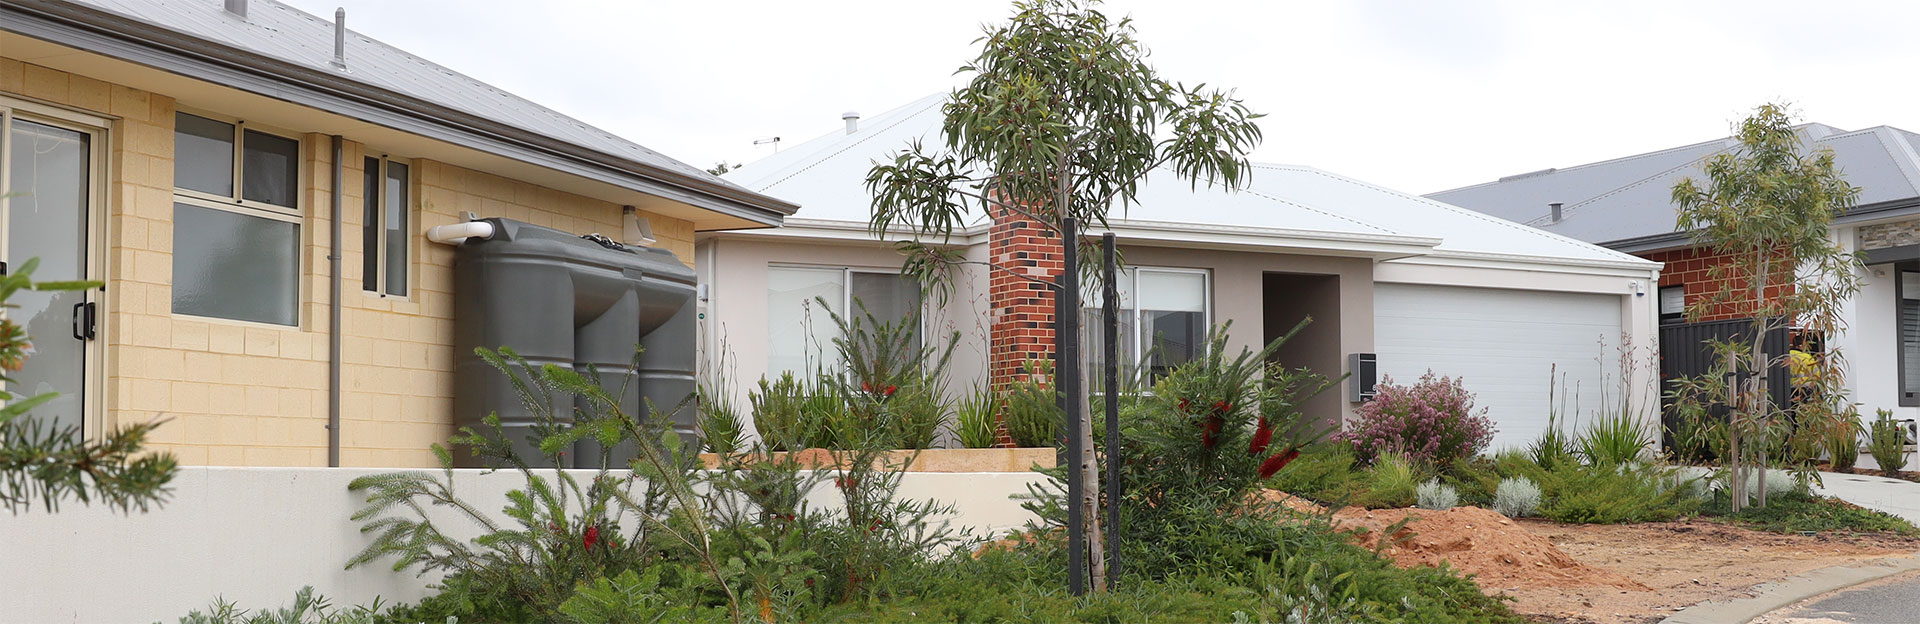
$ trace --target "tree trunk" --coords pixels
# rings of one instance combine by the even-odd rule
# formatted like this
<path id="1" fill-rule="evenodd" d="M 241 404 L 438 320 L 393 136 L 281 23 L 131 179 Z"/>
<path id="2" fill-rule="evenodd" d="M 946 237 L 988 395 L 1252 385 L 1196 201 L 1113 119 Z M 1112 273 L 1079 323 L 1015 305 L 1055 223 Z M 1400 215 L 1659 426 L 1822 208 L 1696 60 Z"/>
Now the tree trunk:
<path id="1" fill-rule="evenodd" d="M 1753 411 L 1753 421 L 1759 434 L 1756 449 L 1758 477 L 1757 507 L 1764 509 L 1767 505 L 1766 477 L 1768 468 L 1766 451 L 1770 434 L 1771 407 L 1766 385 L 1767 374 L 1771 367 L 1764 343 L 1773 321 L 1764 316 L 1768 308 L 1764 300 L 1765 287 L 1770 280 L 1770 265 L 1765 252 L 1757 254 L 1758 277 L 1749 284 L 1754 294 L 1755 310 L 1753 324 L 1756 334 L 1752 341 L 1749 353 L 1752 373 L 1748 381 L 1749 405 Z"/>
<path id="2" fill-rule="evenodd" d="M 1084 366 L 1079 368 L 1083 378 L 1081 395 L 1073 399 L 1079 402 L 1079 412 L 1090 416 L 1080 419 L 1081 431 L 1077 433 L 1085 442 L 1082 446 L 1077 469 L 1082 471 L 1085 486 L 1082 491 L 1082 498 L 1078 503 L 1082 508 L 1082 516 L 1086 521 L 1086 541 L 1088 552 L 1088 563 L 1091 570 L 1090 582 L 1093 593 L 1103 593 L 1107 591 L 1106 566 L 1100 510 L 1102 498 L 1100 494 L 1100 473 L 1095 446 L 1092 442 L 1092 429 L 1088 395 L 1084 390 L 1091 386 L 1085 382 L 1088 367 Z"/>

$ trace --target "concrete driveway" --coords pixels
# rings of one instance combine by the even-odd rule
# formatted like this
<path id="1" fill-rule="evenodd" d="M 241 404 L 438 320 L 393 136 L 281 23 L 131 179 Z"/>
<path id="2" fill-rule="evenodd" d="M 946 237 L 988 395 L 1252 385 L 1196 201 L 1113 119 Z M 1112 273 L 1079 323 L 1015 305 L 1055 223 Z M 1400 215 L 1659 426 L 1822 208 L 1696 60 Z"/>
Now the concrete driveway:
<path id="1" fill-rule="evenodd" d="M 1920 524 L 1920 483 L 1875 476 L 1822 472 L 1822 486 L 1815 488 L 1818 493 L 1838 498 L 1865 507 L 1898 516 L 1916 524 Z M 1914 622 L 1920 622 L 1920 611 L 1915 611 Z"/>

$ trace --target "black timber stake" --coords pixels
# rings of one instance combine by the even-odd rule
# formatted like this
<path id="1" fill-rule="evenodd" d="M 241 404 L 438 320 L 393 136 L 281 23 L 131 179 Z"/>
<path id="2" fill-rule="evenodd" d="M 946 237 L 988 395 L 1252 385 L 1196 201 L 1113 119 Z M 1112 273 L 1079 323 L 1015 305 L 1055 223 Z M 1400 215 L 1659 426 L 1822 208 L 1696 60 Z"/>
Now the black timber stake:
<path id="1" fill-rule="evenodd" d="M 1085 422 L 1080 353 L 1080 295 L 1078 246 L 1079 238 L 1077 218 L 1065 218 L 1062 223 L 1061 238 L 1063 253 L 1063 267 L 1058 280 L 1055 323 L 1056 383 L 1065 411 L 1067 447 L 1065 467 L 1068 481 L 1069 587 L 1071 595 L 1084 596 L 1088 590 L 1087 567 L 1087 548 L 1082 500 L 1086 485 L 1084 472 L 1079 464 L 1089 441 L 1080 436 Z"/>
<path id="2" fill-rule="evenodd" d="M 1104 532 L 1107 561 L 1106 573 L 1107 589 L 1115 589 L 1121 572 L 1121 501 L 1122 491 L 1121 472 L 1123 447 L 1119 418 L 1119 389 L 1117 353 L 1118 329 L 1117 255 L 1115 234 L 1109 232 L 1102 235 L 1102 262 L 1103 353 L 1101 358 L 1105 399 L 1104 403 L 1106 420 L 1105 445 L 1107 518 Z"/>

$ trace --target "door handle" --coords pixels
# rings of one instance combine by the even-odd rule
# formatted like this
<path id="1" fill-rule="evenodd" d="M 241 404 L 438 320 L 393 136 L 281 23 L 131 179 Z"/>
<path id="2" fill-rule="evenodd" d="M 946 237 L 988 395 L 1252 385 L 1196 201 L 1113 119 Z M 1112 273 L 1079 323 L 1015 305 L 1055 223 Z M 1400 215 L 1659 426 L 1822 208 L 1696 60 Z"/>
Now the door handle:
<path id="1" fill-rule="evenodd" d="M 72 332 L 73 338 L 80 340 L 93 340 L 97 336 L 96 325 L 96 304 L 92 302 L 75 303 L 73 307 Z"/>

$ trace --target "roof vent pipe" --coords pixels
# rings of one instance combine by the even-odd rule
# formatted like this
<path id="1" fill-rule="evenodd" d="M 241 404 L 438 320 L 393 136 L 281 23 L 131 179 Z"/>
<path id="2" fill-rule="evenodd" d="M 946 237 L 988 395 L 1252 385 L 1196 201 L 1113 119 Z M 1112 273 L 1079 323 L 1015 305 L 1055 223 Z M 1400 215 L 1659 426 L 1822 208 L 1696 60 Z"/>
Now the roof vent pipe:
<path id="1" fill-rule="evenodd" d="M 843 113 L 842 118 L 845 123 L 845 133 L 849 135 L 856 133 L 858 129 L 858 122 L 860 118 L 860 113 L 853 111 Z"/>
<path id="2" fill-rule="evenodd" d="M 334 33 L 334 55 L 331 63 L 335 68 L 345 69 L 346 13 L 343 7 L 338 7 L 335 12 Z M 243 4 L 246 0 L 237 0 Z M 236 0 L 227 0 L 231 3 Z"/>
<path id="3" fill-rule="evenodd" d="M 247 17 L 248 4 L 248 0 L 225 0 L 224 5 L 225 11 L 242 18 Z"/>
<path id="4" fill-rule="evenodd" d="M 1549 203 L 1550 215 L 1550 223 L 1557 223 L 1563 220 L 1563 202 L 1553 202 Z"/>

